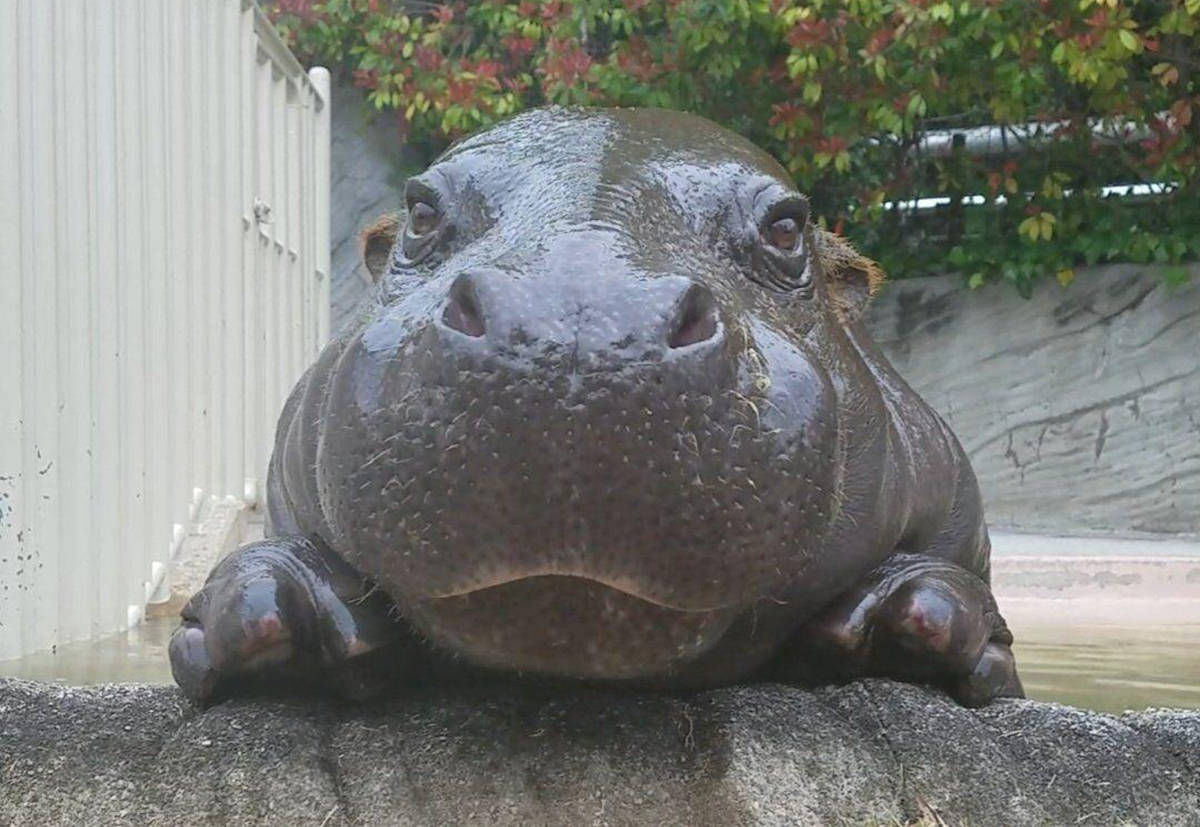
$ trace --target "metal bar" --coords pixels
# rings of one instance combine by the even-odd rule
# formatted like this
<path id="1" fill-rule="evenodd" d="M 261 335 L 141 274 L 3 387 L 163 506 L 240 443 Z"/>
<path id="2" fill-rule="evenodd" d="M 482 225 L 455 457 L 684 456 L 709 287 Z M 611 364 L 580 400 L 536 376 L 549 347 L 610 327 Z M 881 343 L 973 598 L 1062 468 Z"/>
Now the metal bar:
<path id="1" fill-rule="evenodd" d="M 1121 184 L 1105 186 L 1100 189 L 1100 197 L 1135 198 L 1142 198 L 1166 194 L 1180 186 L 1174 182 L 1152 182 L 1135 184 Z M 928 196 L 912 199 L 883 202 L 883 209 L 899 209 L 907 211 L 921 211 L 935 209 L 949 205 L 953 200 L 948 196 Z M 1009 199 L 1003 194 L 992 197 L 976 194 L 961 196 L 961 204 L 966 206 L 1005 205 Z M 1070 189 L 1063 190 L 1064 196 L 1071 196 L 1074 191 Z"/>
<path id="2" fill-rule="evenodd" d="M 972 155 L 1019 154 L 1024 147 L 1050 141 L 1073 124 L 1069 120 L 1048 122 L 1033 122 L 1011 125 L 988 125 L 958 129 L 924 131 L 920 133 L 916 147 L 919 152 L 936 157 L 944 157 L 952 154 L 956 137 L 961 138 L 965 152 Z M 1107 119 L 1089 119 L 1088 127 L 1094 139 L 1107 144 L 1124 144 L 1144 140 L 1151 133 L 1147 127 L 1132 122 Z M 1167 113 L 1161 113 L 1161 117 L 1168 117 Z"/>

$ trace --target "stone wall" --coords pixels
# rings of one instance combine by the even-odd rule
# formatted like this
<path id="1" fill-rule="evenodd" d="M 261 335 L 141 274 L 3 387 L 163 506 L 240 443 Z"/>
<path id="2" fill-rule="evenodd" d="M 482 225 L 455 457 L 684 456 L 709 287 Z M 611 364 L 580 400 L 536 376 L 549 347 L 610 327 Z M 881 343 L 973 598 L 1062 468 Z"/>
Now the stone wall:
<path id="1" fill-rule="evenodd" d="M 956 276 L 895 281 L 880 296 L 869 319 L 872 332 L 900 372 L 947 420 L 968 452 L 984 492 L 990 524 L 997 527 L 1053 533 L 1200 533 L 1200 266 L 1194 267 L 1191 285 L 1169 290 L 1154 268 L 1121 264 L 1081 272 L 1066 291 L 1048 282 L 1027 301 L 1003 284 L 965 292 Z"/>
<path id="2" fill-rule="evenodd" d="M 687 695 L 548 690 L 495 686 L 417 690 L 363 707 L 317 701 L 236 700 L 198 713 L 174 687 L 113 686 L 82 689 L 0 680 L 0 824 L 235 824 L 545 825 L 685 825 L 695 827 L 750 825 L 947 825 L 1200 824 L 1200 712 L 1164 709 L 1112 716 L 1030 701 L 1006 701 L 972 712 L 929 690 L 880 680 L 810 691 L 774 685 L 732 688 Z"/>
<path id="3" fill-rule="evenodd" d="M 333 280 L 331 286 L 331 328 L 336 333 L 352 318 L 370 283 L 361 259 L 359 234 L 380 215 L 402 206 L 404 178 L 418 169 L 413 153 L 401 140 L 394 117 L 387 114 L 377 114 L 365 104 L 362 93 L 351 85 L 339 82 L 332 91 L 333 105 L 331 119 L 332 145 L 331 235 Z"/>

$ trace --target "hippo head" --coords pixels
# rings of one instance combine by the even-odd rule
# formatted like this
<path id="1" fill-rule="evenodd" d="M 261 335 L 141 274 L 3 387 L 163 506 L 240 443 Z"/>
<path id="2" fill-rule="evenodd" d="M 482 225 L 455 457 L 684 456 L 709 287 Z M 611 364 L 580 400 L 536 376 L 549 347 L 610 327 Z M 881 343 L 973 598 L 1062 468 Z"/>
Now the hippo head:
<path id="1" fill-rule="evenodd" d="M 676 672 L 714 647 L 736 621 L 806 594 L 805 585 L 828 578 L 839 552 L 827 546 L 842 509 L 854 346 L 848 330 L 880 275 L 871 264 L 811 223 L 807 202 L 778 163 L 743 139 L 696 116 L 666 111 L 552 108 L 523 114 L 453 146 L 405 187 L 406 213 L 366 235 L 366 256 L 378 293 L 360 321 L 317 367 L 328 372 L 315 456 L 319 510 L 330 547 L 392 596 L 399 611 L 433 642 L 481 664 L 586 677 L 627 678 Z"/>

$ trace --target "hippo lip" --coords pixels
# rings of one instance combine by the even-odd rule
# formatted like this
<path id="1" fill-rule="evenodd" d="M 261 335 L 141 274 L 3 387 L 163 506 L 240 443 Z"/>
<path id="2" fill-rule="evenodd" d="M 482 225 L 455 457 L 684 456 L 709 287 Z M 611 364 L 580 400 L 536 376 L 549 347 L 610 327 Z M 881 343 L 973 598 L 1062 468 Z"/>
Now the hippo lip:
<path id="1" fill-rule="evenodd" d="M 542 577 L 557 577 L 568 578 L 596 583 L 663 609 L 690 614 L 703 614 L 724 611 L 736 604 L 729 602 L 710 605 L 700 605 L 668 600 L 656 595 L 642 583 L 632 578 L 562 568 L 546 567 L 526 570 L 508 570 L 480 577 L 463 586 L 449 589 L 426 595 L 431 601 L 452 600 L 510 584 Z"/>

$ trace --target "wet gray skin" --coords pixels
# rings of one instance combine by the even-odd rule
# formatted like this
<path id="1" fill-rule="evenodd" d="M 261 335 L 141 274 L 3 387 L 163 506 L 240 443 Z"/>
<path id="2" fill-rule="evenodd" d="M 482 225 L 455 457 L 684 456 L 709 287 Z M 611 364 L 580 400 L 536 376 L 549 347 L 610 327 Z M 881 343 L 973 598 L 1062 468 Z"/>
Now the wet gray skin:
<path id="1" fill-rule="evenodd" d="M 878 278 L 874 265 L 810 223 L 807 204 L 778 163 L 746 141 L 701 118 L 667 111 L 552 109 L 529 112 L 457 144 L 406 186 L 407 215 L 381 222 L 366 238 L 366 258 L 379 289 L 357 324 L 329 344 L 297 386 L 281 415 L 268 486 L 269 539 L 243 547 L 221 563 L 185 610 L 170 651 L 179 684 L 197 701 L 305 678 L 358 697 L 395 683 L 497 672 L 667 688 L 709 687 L 746 680 L 839 681 L 873 674 L 938 684 L 967 705 L 1021 694 L 1006 630 L 988 586 L 989 546 L 976 481 L 957 439 L 889 365 L 857 320 Z"/>

